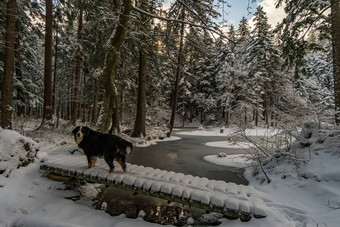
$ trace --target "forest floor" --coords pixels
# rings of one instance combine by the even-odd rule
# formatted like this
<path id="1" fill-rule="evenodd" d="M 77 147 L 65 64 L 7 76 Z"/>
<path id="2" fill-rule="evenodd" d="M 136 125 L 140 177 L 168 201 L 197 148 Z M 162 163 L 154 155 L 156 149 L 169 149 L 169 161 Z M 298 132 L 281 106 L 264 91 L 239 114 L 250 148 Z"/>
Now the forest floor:
<path id="1" fill-rule="evenodd" d="M 292 143 L 291 148 L 293 150 L 294 158 L 283 152 L 278 155 L 270 155 L 264 163 L 264 169 L 271 182 L 268 184 L 262 170 L 255 171 L 249 165 L 249 157 L 228 155 L 222 158 L 215 155 L 205 157 L 206 161 L 211 161 L 219 165 L 233 166 L 237 165 L 246 168 L 245 175 L 250 185 L 267 195 L 268 217 L 261 219 L 251 219 L 249 223 L 238 220 L 221 219 L 221 226 L 338 226 L 339 220 L 340 198 L 340 128 L 331 127 L 320 129 L 313 127 L 304 135 L 300 134 L 301 139 Z M 39 132 L 26 137 L 14 131 L 0 129 L 0 222 L 0 226 L 152 226 L 157 224 L 145 222 L 142 217 L 135 219 L 129 219 L 123 214 L 119 216 L 111 216 L 104 211 L 94 209 L 91 202 L 98 194 L 101 186 L 94 184 L 79 185 L 78 190 L 66 190 L 70 187 L 63 183 L 46 178 L 44 171 L 39 170 L 40 160 L 56 150 L 64 149 L 75 143 L 71 135 L 55 132 Z M 192 136 L 207 136 L 221 133 L 219 128 L 213 129 L 189 131 Z M 226 140 L 226 144 L 206 144 L 201 146 L 230 146 L 236 143 L 229 144 Z M 268 131 L 263 129 L 249 130 L 248 135 L 252 135 L 253 131 Z M 66 198 L 72 198 L 80 196 L 78 200 L 74 201 Z M 223 133 L 233 132 L 233 130 L 225 129 Z M 15 168 L 20 164 L 21 168 Z M 242 144 L 248 146 L 252 144 Z"/>

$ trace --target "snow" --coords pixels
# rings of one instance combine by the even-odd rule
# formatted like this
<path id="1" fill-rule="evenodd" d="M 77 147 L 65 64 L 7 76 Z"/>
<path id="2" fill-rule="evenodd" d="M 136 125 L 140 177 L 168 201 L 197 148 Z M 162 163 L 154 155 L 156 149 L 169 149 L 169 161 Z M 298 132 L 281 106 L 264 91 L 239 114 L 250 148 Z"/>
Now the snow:
<path id="1" fill-rule="evenodd" d="M 253 187 L 246 187 L 232 183 L 227 183 L 222 181 L 210 180 L 208 178 L 189 175 L 147 167 L 132 165 L 127 162 L 127 172 L 125 173 L 120 169 L 115 169 L 114 172 L 107 175 L 107 179 L 101 179 L 109 184 L 121 184 L 152 193 L 156 193 L 160 194 L 164 193 L 183 200 L 204 204 L 208 207 L 221 207 L 227 209 L 231 209 L 240 207 L 237 202 L 242 202 L 244 209 L 255 211 L 251 204 L 262 204 L 257 206 L 263 207 L 262 214 L 268 209 L 262 200 L 262 196 L 255 191 Z M 76 173 L 82 176 L 89 177 L 95 180 L 100 172 L 104 171 L 109 171 L 108 167 L 103 159 L 98 159 L 95 167 L 91 169 L 84 168 L 86 165 L 84 156 L 80 153 L 71 155 L 67 152 L 60 150 L 56 150 L 50 155 L 44 158 L 41 166 L 45 168 L 51 168 L 58 173 L 62 172 L 65 175 L 73 176 L 72 173 Z M 216 198 L 216 196 L 223 198 L 227 197 L 233 198 L 236 205 L 232 204 L 229 208 L 229 203 L 224 203 L 223 199 L 218 200 L 210 198 Z M 220 187 L 223 187 L 228 190 L 215 190 Z"/>
<path id="2" fill-rule="evenodd" d="M 8 177 L 1 176 L 5 184 L 0 187 L 0 199 L 1 203 L 0 210 L 0 226 L 16 226 L 37 227 L 50 226 L 61 227 L 100 226 L 121 227 L 140 226 L 145 227 L 158 225 L 147 222 L 140 218 L 136 219 L 128 219 L 123 215 L 113 217 L 105 212 L 107 205 L 103 203 L 101 206 L 102 210 L 95 210 L 84 202 L 65 199 L 79 194 L 75 191 L 69 190 L 65 190 L 66 186 L 61 182 L 48 179 L 44 175 L 46 171 L 39 170 L 40 160 L 34 157 L 34 162 L 25 167 L 12 169 Z M 14 131 L 0 129 L 0 155 L 8 154 L 10 151 L 14 155 L 12 158 L 20 157 L 24 151 L 22 151 L 21 141 L 29 142 L 31 146 L 38 147 L 38 144 L 29 138 L 25 137 Z M 93 198 L 98 192 L 98 188 L 96 184 L 90 184 L 80 187 L 82 196 Z M 54 154 L 50 152 L 50 148 L 53 147 L 50 143 L 46 143 L 38 154 L 39 158 L 44 159 Z M 75 147 L 69 145 L 59 148 L 60 143 L 56 143 L 53 149 L 67 152 Z M 1 161 L 2 164 L 8 161 Z M 61 159 L 60 162 L 66 161 Z M 86 159 L 81 159 L 86 162 Z"/>
<path id="3" fill-rule="evenodd" d="M 241 148 L 245 149 L 249 148 L 254 147 L 254 145 L 250 143 L 242 142 L 233 143 L 226 141 L 218 141 L 214 142 L 208 142 L 204 145 L 213 147 L 228 148 Z"/>
<path id="4" fill-rule="evenodd" d="M 220 136 L 224 137 L 231 136 L 236 133 L 241 131 L 240 130 L 239 128 L 227 128 L 221 127 L 223 128 L 205 128 L 207 129 L 202 128 L 201 130 L 195 130 L 189 131 L 177 132 L 178 135 L 199 136 Z M 271 136 L 275 135 L 280 132 L 280 130 L 271 128 L 254 128 L 252 129 L 245 129 L 245 134 L 248 136 Z"/>
<path id="5" fill-rule="evenodd" d="M 182 138 L 174 136 L 169 136 L 171 137 L 166 137 L 163 139 L 159 139 L 159 138 L 149 141 L 143 141 L 143 143 L 139 143 L 135 145 L 138 147 L 146 147 L 157 144 L 157 143 L 162 142 L 166 142 L 179 140 Z"/>
<path id="6" fill-rule="evenodd" d="M 18 133 L 14 131 L 0 128 L 0 173 L 3 173 L 0 176 L 0 186 L 3 186 L 5 183 L 3 177 L 8 177 L 12 171 L 20 167 L 28 164 L 31 162 L 33 162 L 37 152 L 39 149 L 38 144 L 31 139 L 27 137 L 23 136 Z"/>
<path id="7" fill-rule="evenodd" d="M 67 143 L 62 146 L 60 142 L 50 143 L 40 142 L 40 150 L 32 163 L 25 167 L 13 168 L 7 176 L 0 175 L 3 183 L 0 188 L 0 226 L 128 226 L 156 226 L 156 224 L 145 222 L 142 218 L 143 211 L 138 219 L 128 219 L 123 215 L 113 217 L 106 213 L 107 204 L 101 204 L 101 210 L 94 210 L 90 205 L 80 201 L 73 201 L 64 198 L 75 196 L 80 192 L 69 190 L 64 190 L 66 186 L 60 182 L 48 179 L 44 176 L 47 172 L 39 170 L 41 159 L 48 163 L 53 159 L 66 170 L 72 164 L 76 169 L 69 172 L 83 174 L 86 170 L 87 176 L 107 178 L 113 182 L 122 182 L 135 187 L 161 192 L 203 203 L 262 215 L 268 215 L 262 219 L 253 218 L 248 222 L 243 222 L 236 220 L 221 219 L 221 226 L 339 226 L 340 190 L 340 128 L 325 128 L 320 130 L 315 127 L 311 129 L 310 146 L 306 146 L 298 141 L 293 142 L 292 147 L 301 160 L 298 169 L 294 163 L 282 157 L 276 159 L 271 156 L 265 163 L 264 168 L 270 179 L 270 183 L 262 181 L 263 175 L 261 171 L 253 172 L 250 167 L 246 167 L 245 175 L 249 182 L 248 186 L 228 183 L 146 167 L 133 165 L 128 165 L 128 173 L 124 173 L 118 166 L 112 174 L 108 174 L 107 166 L 101 164 L 100 159 L 94 170 L 88 171 L 86 167 L 86 159 L 80 154 L 71 155 L 76 160 L 65 159 L 64 155 L 70 155 L 68 152 L 75 147 Z M 31 146 L 38 149 L 38 144 L 30 139 L 10 130 L 0 129 L 0 154 L 2 158 L 8 154 L 12 154 L 11 158 L 21 157 L 23 151 L 20 138 L 30 142 Z M 231 166 L 236 161 L 242 166 L 248 162 L 241 156 L 228 155 L 221 158 L 215 155 L 204 157 L 217 164 Z M 81 187 L 81 194 L 85 197 L 94 198 L 98 192 L 98 187 L 92 184 Z M 144 178 L 137 177 L 136 172 L 145 176 Z M 9 161 L 0 161 L 2 166 Z M 211 131 L 219 132 L 219 128 Z M 79 160 L 83 164 L 77 164 Z"/>
<path id="8" fill-rule="evenodd" d="M 203 159 L 209 162 L 224 166 L 233 167 L 242 168 L 250 166 L 251 162 L 248 156 L 243 154 L 239 154 L 241 155 L 228 155 L 225 157 L 218 157 L 218 155 L 210 155 L 203 157 Z"/>
<path id="9" fill-rule="evenodd" d="M 299 141 L 295 141 L 292 145 L 297 153 L 306 163 L 301 163 L 299 169 L 292 163 L 285 161 L 284 159 L 280 161 L 272 160 L 266 166 L 266 171 L 272 183 L 261 183 L 261 173 L 254 176 L 251 168 L 246 168 L 246 176 L 251 186 L 266 194 L 267 205 L 272 208 L 266 212 L 268 216 L 265 220 L 252 219 L 249 223 L 237 223 L 227 220 L 223 220 L 221 226 L 339 226 L 340 190 L 340 154 L 339 150 L 340 144 L 340 128 L 334 128 L 318 130 L 317 128 L 312 128 L 312 136 L 309 140 L 312 146 L 308 147 L 302 146 Z M 247 159 L 242 155 L 228 155 L 224 158 L 220 158 L 214 155 L 204 157 L 204 159 L 219 165 L 238 167 L 234 162 L 233 158 L 240 162 L 240 166 L 246 167 Z M 231 199 L 227 198 L 225 202 L 230 207 L 236 208 L 239 204 L 239 209 L 247 211 L 248 207 L 241 203 L 237 203 Z M 257 213 L 261 213 L 261 207 L 254 206 Z M 312 157 L 309 161 L 309 151 Z"/>

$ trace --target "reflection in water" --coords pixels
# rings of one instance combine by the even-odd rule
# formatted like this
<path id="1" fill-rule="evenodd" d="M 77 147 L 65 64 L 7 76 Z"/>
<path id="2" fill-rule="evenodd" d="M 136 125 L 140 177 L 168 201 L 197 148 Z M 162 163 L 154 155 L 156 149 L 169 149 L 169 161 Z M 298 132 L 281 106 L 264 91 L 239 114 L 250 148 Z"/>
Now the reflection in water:
<path id="1" fill-rule="evenodd" d="M 167 224 L 179 226 L 186 225 L 189 218 L 193 218 L 195 220 L 195 224 L 206 225 L 217 225 L 221 223 L 217 220 L 222 216 L 217 214 L 211 214 L 207 219 L 206 214 L 206 211 L 195 208 L 191 208 L 185 205 L 172 202 L 171 203 L 165 200 L 152 197 L 140 194 L 134 195 L 131 191 L 127 191 L 113 187 L 108 187 L 101 192 L 97 199 L 96 209 L 101 209 L 103 203 L 107 203 L 106 212 L 114 216 L 124 214 L 129 218 L 137 218 L 141 210 L 145 212 L 142 218 L 146 221 L 161 224 Z"/>
<path id="2" fill-rule="evenodd" d="M 175 159 L 179 156 L 175 153 L 169 153 L 165 155 L 167 156 L 166 157 L 173 159 Z"/>

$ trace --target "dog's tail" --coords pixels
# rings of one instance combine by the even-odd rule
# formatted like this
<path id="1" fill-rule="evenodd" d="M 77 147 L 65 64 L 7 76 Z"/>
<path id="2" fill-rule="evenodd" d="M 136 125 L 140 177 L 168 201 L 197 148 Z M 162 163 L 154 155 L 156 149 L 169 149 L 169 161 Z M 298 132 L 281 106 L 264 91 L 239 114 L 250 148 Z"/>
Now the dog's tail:
<path id="1" fill-rule="evenodd" d="M 122 142 L 120 146 L 118 147 L 119 151 L 120 152 L 125 155 L 130 153 L 131 152 L 133 147 L 132 143 L 124 140 L 122 140 Z"/>
<path id="2" fill-rule="evenodd" d="M 126 148 L 126 153 L 129 154 L 132 150 L 133 147 L 131 143 L 130 146 L 129 144 Z"/>

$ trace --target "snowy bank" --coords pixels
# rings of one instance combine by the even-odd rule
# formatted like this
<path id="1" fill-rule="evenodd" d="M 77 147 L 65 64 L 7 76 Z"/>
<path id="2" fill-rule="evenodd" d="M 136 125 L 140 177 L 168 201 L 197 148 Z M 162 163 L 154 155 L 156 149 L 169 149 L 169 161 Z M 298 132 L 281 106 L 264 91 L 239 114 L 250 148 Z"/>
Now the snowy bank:
<path id="1" fill-rule="evenodd" d="M 265 193 L 275 213 L 280 212 L 285 216 L 285 220 L 279 220 L 280 226 L 339 226 L 340 194 L 340 127 L 332 127 L 324 129 L 318 129 L 317 124 L 309 123 L 302 130 L 296 138 L 297 140 L 287 147 L 278 150 L 263 162 L 263 167 L 271 182 L 267 183 L 266 179 L 260 167 L 254 170 L 251 168 L 246 169 L 246 177 L 250 185 Z M 250 226 L 272 226 L 266 224 L 258 225 L 257 220 L 251 220 Z M 232 224 L 232 222 L 226 220 L 222 223 L 226 225 Z M 247 224 L 236 225 L 238 226 L 248 226 Z"/>
<path id="2" fill-rule="evenodd" d="M 242 129 L 236 128 L 226 128 L 222 127 L 224 128 L 200 128 L 196 130 L 187 131 L 181 132 L 177 132 L 178 135 L 201 136 L 223 136 L 227 137 L 239 132 L 243 130 Z M 245 135 L 250 136 L 271 136 L 275 135 L 281 131 L 279 129 L 269 128 L 253 128 L 251 129 L 245 129 Z"/>
<path id="3" fill-rule="evenodd" d="M 157 143 L 162 142 L 166 142 L 179 140 L 181 139 L 180 137 L 172 136 L 170 137 L 166 137 L 163 139 L 159 139 L 159 138 L 152 140 L 148 141 L 144 140 L 138 141 L 140 142 L 136 144 L 136 147 L 146 147 L 157 144 Z"/>
<path id="4" fill-rule="evenodd" d="M 235 142 L 221 141 L 217 141 L 215 142 L 208 142 L 204 144 L 207 146 L 215 147 L 226 148 L 238 148 L 247 149 L 253 147 L 254 147 L 254 145 L 250 143 L 242 142 Z"/>
<path id="5" fill-rule="evenodd" d="M 0 188 L 0 226 L 57 226 L 62 227 L 71 226 L 86 226 L 90 227 L 97 226 L 117 227 L 122 226 L 139 226 L 144 227 L 157 225 L 149 223 L 140 218 L 136 219 L 127 219 L 125 215 L 113 217 L 104 211 L 94 209 L 89 202 L 82 200 L 74 201 L 65 198 L 80 197 L 78 196 L 93 198 L 99 190 L 91 185 L 80 186 L 79 191 L 69 190 L 66 184 L 46 178 L 46 172 L 39 170 L 40 162 L 35 156 L 45 156 L 54 154 L 50 150 L 62 150 L 67 153 L 71 148 L 75 148 L 65 142 L 53 144 L 46 141 L 41 141 L 40 155 L 36 155 L 38 148 L 38 144 L 31 139 L 21 135 L 15 131 L 0 129 L 0 165 L 5 171 L 0 175 L 2 184 Z M 61 135 L 57 140 L 63 140 L 65 136 Z M 34 162 L 28 165 L 24 165 L 23 162 Z"/>
<path id="6" fill-rule="evenodd" d="M 227 155 L 224 157 L 219 157 L 219 155 L 207 155 L 209 156 L 205 156 L 203 159 L 209 162 L 215 163 L 215 164 L 229 167 L 244 168 L 250 166 L 250 162 L 248 157 L 246 156 L 248 155 Z"/>
<path id="7" fill-rule="evenodd" d="M 0 128 L 0 186 L 3 186 L 4 182 L 3 178 L 8 177 L 13 170 L 18 168 L 22 166 L 25 166 L 34 161 L 35 156 L 38 151 L 38 144 L 30 138 L 23 136 L 15 131 Z"/>

